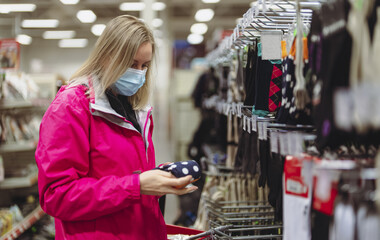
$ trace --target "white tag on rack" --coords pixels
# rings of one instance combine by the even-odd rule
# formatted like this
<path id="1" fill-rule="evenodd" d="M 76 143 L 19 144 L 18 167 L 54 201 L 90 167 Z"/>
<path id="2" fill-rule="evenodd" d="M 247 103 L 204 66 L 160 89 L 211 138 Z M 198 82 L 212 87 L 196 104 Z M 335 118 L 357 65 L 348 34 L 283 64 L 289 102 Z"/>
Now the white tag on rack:
<path id="1" fill-rule="evenodd" d="M 296 133 L 296 153 L 300 154 L 304 152 L 304 139 L 303 141 L 304 137 L 304 134 L 302 133 Z"/>
<path id="2" fill-rule="evenodd" d="M 227 117 L 228 116 L 230 111 L 230 105 L 226 103 L 224 103 L 223 107 L 224 113 Z"/>
<path id="3" fill-rule="evenodd" d="M 279 138 L 280 150 L 280 154 L 283 155 L 287 155 L 288 153 L 288 143 L 287 134 L 286 132 L 282 132 L 280 133 L 279 134 Z"/>
<path id="4" fill-rule="evenodd" d="M 297 138 L 296 132 L 288 132 L 288 146 L 289 150 L 288 148 L 290 154 L 298 155 L 297 150 L 297 141 L 296 136 Z"/>
<path id="5" fill-rule="evenodd" d="M 238 103 L 237 106 L 237 114 L 240 119 L 242 116 L 242 108 L 243 104 L 242 103 Z"/>
<path id="6" fill-rule="evenodd" d="M 251 133 L 251 118 L 247 117 L 247 127 L 248 133 Z"/>
<path id="7" fill-rule="evenodd" d="M 268 122 L 263 122 L 263 131 L 262 129 L 263 133 L 263 140 L 267 140 L 267 130 Z"/>
<path id="8" fill-rule="evenodd" d="M 287 139 L 287 154 L 294 154 L 294 148 L 295 150 L 294 144 L 296 143 L 292 142 L 293 138 L 292 140 L 292 134 L 293 136 L 292 132 L 288 132 L 286 135 Z"/>
<path id="9" fill-rule="evenodd" d="M 243 130 L 246 131 L 246 120 L 247 118 L 244 114 L 243 121 Z"/>
<path id="10" fill-rule="evenodd" d="M 263 140 L 263 122 L 258 121 L 257 123 L 258 127 L 258 138 L 259 140 Z"/>
<path id="11" fill-rule="evenodd" d="M 273 136 L 273 143 L 272 150 L 274 153 L 278 153 L 279 149 L 279 136 L 277 131 L 273 131 L 275 132 L 272 132 Z M 272 137 L 271 138 L 272 140 Z"/>
<path id="12" fill-rule="evenodd" d="M 282 55 L 281 46 L 282 35 L 283 35 L 282 31 L 278 30 L 274 30 L 270 31 L 264 31 L 261 33 L 262 45 L 262 59 L 265 60 L 276 60 L 281 59 Z"/>
<path id="13" fill-rule="evenodd" d="M 252 115 L 252 119 L 251 117 L 252 121 L 252 130 L 255 132 L 257 132 L 257 116 L 256 115 Z"/>

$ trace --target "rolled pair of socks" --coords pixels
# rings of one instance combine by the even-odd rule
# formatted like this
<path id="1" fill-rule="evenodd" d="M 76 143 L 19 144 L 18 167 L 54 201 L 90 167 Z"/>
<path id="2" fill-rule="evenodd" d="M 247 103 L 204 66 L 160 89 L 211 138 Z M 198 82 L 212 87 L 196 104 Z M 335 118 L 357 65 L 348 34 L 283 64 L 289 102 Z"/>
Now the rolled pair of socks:
<path id="1" fill-rule="evenodd" d="M 189 161 L 185 161 L 172 163 L 165 165 L 162 164 L 155 168 L 156 169 L 162 170 L 164 171 L 171 172 L 175 177 L 179 178 L 191 175 L 192 177 L 191 183 L 195 182 L 201 178 L 201 170 L 197 162 L 193 160 L 187 160 Z M 185 187 L 188 184 L 180 186 L 176 187 L 176 188 L 180 189 Z"/>

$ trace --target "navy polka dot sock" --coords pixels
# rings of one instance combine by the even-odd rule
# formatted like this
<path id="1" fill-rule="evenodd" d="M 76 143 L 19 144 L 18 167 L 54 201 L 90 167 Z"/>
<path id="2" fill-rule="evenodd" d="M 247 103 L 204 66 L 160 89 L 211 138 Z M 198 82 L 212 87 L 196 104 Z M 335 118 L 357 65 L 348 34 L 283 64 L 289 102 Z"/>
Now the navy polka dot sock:
<path id="1" fill-rule="evenodd" d="M 189 160 L 189 161 L 178 162 L 172 163 L 165 165 L 161 165 L 155 168 L 156 169 L 162 170 L 164 171 L 171 172 L 175 177 L 179 178 L 184 177 L 190 175 L 192 176 L 192 181 L 190 182 L 195 182 L 201 178 L 201 171 L 200 167 L 197 162 L 193 160 Z M 181 186 L 180 188 L 184 187 L 185 186 Z"/>

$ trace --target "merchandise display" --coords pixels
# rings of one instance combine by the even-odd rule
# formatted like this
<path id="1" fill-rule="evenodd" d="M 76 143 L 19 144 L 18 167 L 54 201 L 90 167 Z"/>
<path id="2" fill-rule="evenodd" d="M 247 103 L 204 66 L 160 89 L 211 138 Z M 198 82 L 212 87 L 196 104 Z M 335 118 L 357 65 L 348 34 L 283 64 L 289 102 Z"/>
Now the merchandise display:
<path id="1" fill-rule="evenodd" d="M 16 26 L 0 36 L 0 240 L 50 240 L 70 237 L 89 238 L 158 238 L 175 240 L 196 239 L 235 240 L 267 239 L 274 240 L 380 240 L 380 0 L 307 0 L 205 1 L 193 5 L 215 11 L 214 24 L 198 20 L 190 29 L 193 36 L 199 23 L 207 25 L 200 43 L 178 40 L 177 25 L 186 26 L 180 1 L 164 1 L 118 18 L 133 18 L 133 27 L 147 20 L 146 27 L 152 40 L 138 44 L 148 49 L 147 59 L 123 53 L 132 51 L 135 31 L 122 47 L 119 39 L 112 50 L 120 56 L 110 60 L 106 50 L 115 44 L 102 33 L 88 36 L 82 25 L 72 25 L 82 30 L 67 39 L 33 37 L 35 45 L 26 46 L 15 36 L 8 39 L 7 35 L 36 30 L 42 32 L 40 28 L 30 29 L 21 25 L 26 16 L 48 16 L 60 9 L 68 19 L 70 9 L 93 8 L 97 23 L 109 21 L 107 12 L 123 11 L 124 2 L 80 1 L 67 4 L 63 0 L 53 6 L 50 2 L 32 4 L 41 14 L 16 15 L 6 9 L 0 13 Z M 94 62 L 73 75 L 72 85 L 67 85 L 62 73 L 72 74 L 89 50 L 89 46 L 61 49 L 61 41 L 80 39 L 91 45 L 98 37 L 104 45 L 90 55 Z M 165 188 L 160 189 L 162 181 L 151 181 L 155 175 L 169 179 Z M 246 12 L 236 20 L 232 13 L 244 5 Z M 163 16 L 166 21 L 182 18 L 170 25 L 156 26 Z M 47 42 L 48 51 L 35 56 L 41 46 Z M 223 3 L 231 7 L 231 17 L 226 9 L 220 16 Z M 175 187 L 174 183 L 187 176 L 188 182 Z M 60 22 L 59 31 L 69 27 L 69 22 Z M 59 40 L 59 45 L 50 49 L 51 39 Z M 113 25 L 107 25 L 105 33 L 111 35 Z M 158 66 L 151 66 L 157 50 Z M 164 193 L 174 193 L 176 204 Z M 165 5 L 162 10 L 155 10 L 159 4 Z M 217 29 L 218 24 L 226 25 L 223 30 Z M 117 40 L 125 32 L 113 35 Z M 63 72 L 56 71 L 58 64 Z"/>
<path id="2" fill-rule="evenodd" d="M 15 71 L 8 70 L 2 72 L 2 97 L 0 103 L 0 154 L 1 158 L 0 175 L 0 240 L 7 239 L 25 238 L 30 230 L 30 235 L 37 235 L 34 225 L 44 216 L 44 213 L 38 205 L 36 188 L 38 172 L 34 157 L 34 153 L 39 133 L 39 127 L 45 107 L 46 102 L 41 99 L 37 99 L 39 89 L 37 85 L 29 75 Z M 50 219 L 42 227 L 52 223 Z M 55 236 L 51 232 L 49 236 Z"/>
<path id="3" fill-rule="evenodd" d="M 215 233 L 215 239 L 323 239 L 376 239 L 380 237 L 377 231 L 380 227 L 376 208 L 378 191 L 375 185 L 378 176 L 379 142 L 375 108 L 367 108 L 376 102 L 379 86 L 377 82 L 378 74 L 370 66 L 379 61 L 380 53 L 371 52 L 377 50 L 380 1 L 370 1 L 360 4 L 354 1 L 338 0 L 331 2 L 321 2 L 313 6 L 297 2 L 293 6 L 296 13 L 291 16 L 287 26 L 285 18 L 278 19 L 284 1 L 258 2 L 243 16 L 231 36 L 226 37 L 218 47 L 207 55 L 207 59 L 220 77 L 221 85 L 228 86 L 227 95 L 220 93 L 217 98 L 204 99 L 203 107 L 228 117 L 227 134 L 226 162 L 215 162 L 213 157 L 206 156 L 209 171 L 205 172 L 206 178 L 194 227 L 204 230 L 234 224 L 225 234 Z M 361 22 L 364 29 L 359 28 L 356 21 Z M 254 188 L 257 194 L 250 194 Z M 263 197 L 256 196 L 260 191 Z M 242 77 L 239 72 L 245 73 Z"/>

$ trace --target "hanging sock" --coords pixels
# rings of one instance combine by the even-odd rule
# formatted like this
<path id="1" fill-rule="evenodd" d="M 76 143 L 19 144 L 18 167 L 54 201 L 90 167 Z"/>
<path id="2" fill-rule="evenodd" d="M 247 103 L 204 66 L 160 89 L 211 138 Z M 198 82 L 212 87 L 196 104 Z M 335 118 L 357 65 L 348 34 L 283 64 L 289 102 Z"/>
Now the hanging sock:
<path id="1" fill-rule="evenodd" d="M 307 51 L 307 39 L 303 35 L 303 24 L 301 18 L 299 14 L 297 14 L 297 32 L 298 30 L 296 41 L 296 51 L 295 68 L 295 72 L 296 84 L 293 91 L 295 99 L 294 103 L 297 110 L 304 110 L 306 106 L 310 101 L 310 98 L 306 90 L 305 79 L 303 73 L 305 64 L 304 60 L 306 55 L 308 59 L 308 55 L 303 51 Z"/>
<path id="2" fill-rule="evenodd" d="M 278 66 L 274 65 L 270 84 L 269 97 L 269 111 L 272 112 L 276 111 L 281 105 L 281 98 L 282 76 L 282 72 Z"/>
<path id="3" fill-rule="evenodd" d="M 287 41 L 283 40 L 281 42 L 282 55 L 282 59 L 285 59 L 286 58 L 288 54 L 287 53 L 286 42 Z"/>

